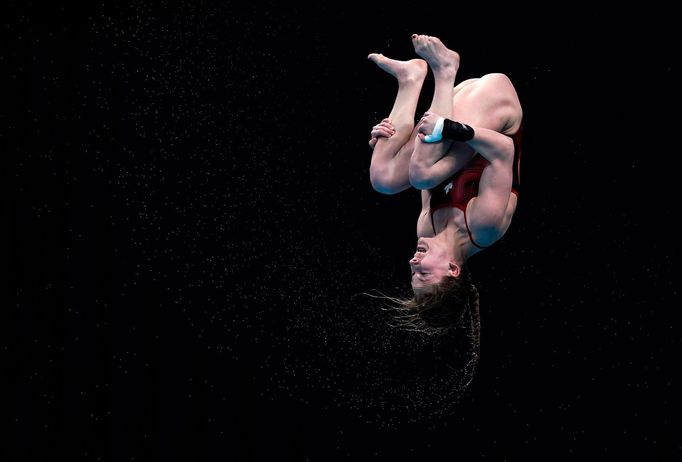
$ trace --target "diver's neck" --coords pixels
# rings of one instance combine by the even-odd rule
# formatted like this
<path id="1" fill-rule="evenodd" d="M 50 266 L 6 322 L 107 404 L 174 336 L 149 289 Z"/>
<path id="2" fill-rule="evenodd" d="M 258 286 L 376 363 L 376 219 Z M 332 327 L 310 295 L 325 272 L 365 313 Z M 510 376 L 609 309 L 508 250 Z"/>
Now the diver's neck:
<path id="1" fill-rule="evenodd" d="M 448 219 L 445 225 L 433 238 L 443 243 L 448 251 L 448 258 L 460 265 L 463 264 L 466 259 L 464 253 L 465 246 L 467 243 L 466 236 L 463 235 L 452 219 Z"/>

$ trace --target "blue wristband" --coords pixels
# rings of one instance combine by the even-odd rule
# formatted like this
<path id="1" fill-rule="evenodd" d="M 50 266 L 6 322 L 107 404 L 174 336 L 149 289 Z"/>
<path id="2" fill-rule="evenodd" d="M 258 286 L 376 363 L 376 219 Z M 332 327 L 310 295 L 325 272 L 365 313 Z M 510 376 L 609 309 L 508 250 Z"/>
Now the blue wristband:
<path id="1" fill-rule="evenodd" d="M 442 134 L 444 122 L 445 119 L 441 116 L 437 121 L 431 134 L 424 137 L 424 142 L 429 143 L 435 143 L 442 140 Z"/>

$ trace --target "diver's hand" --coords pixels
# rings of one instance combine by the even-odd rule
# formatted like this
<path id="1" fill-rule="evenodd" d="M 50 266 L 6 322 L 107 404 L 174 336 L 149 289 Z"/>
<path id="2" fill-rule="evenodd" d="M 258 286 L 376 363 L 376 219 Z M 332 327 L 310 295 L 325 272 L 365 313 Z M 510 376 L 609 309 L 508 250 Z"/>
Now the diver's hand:
<path id="1" fill-rule="evenodd" d="M 369 142 L 369 146 L 373 149 L 377 143 L 379 138 L 388 138 L 395 134 L 395 130 L 389 118 L 385 118 L 378 124 L 372 127 L 371 138 Z"/>
<path id="2" fill-rule="evenodd" d="M 424 114 L 417 124 L 417 128 L 418 136 L 421 141 L 424 141 L 425 136 L 432 134 L 436 124 L 438 120 L 441 116 L 435 113 L 427 111 Z"/>

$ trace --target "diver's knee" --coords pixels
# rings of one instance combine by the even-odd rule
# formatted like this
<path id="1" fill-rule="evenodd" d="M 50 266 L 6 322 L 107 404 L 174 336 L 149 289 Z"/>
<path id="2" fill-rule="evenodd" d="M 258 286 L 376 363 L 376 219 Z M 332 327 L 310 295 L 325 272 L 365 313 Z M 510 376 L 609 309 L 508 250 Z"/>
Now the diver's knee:
<path id="1" fill-rule="evenodd" d="M 395 194 L 403 190 L 402 189 L 388 168 L 370 168 L 370 182 L 374 190 L 383 194 Z"/>

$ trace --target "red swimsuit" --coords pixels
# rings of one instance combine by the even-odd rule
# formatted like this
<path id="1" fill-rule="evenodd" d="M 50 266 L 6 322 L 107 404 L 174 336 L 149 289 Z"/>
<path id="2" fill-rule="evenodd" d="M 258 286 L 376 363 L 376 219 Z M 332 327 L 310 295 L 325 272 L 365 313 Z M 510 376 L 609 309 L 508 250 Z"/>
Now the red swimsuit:
<path id="1" fill-rule="evenodd" d="M 435 188 L 431 189 L 430 208 L 432 226 L 436 235 L 433 219 L 433 211 L 445 207 L 456 207 L 464 212 L 465 225 L 471 241 L 473 245 L 479 248 L 486 248 L 475 243 L 467 223 L 466 210 L 468 202 L 478 194 L 479 183 L 483 170 L 490 162 L 477 153 L 467 165 Z M 515 134 L 510 136 L 514 142 L 514 151 L 513 174 L 512 192 L 518 196 L 520 183 L 521 133 L 523 129 L 519 128 Z"/>

